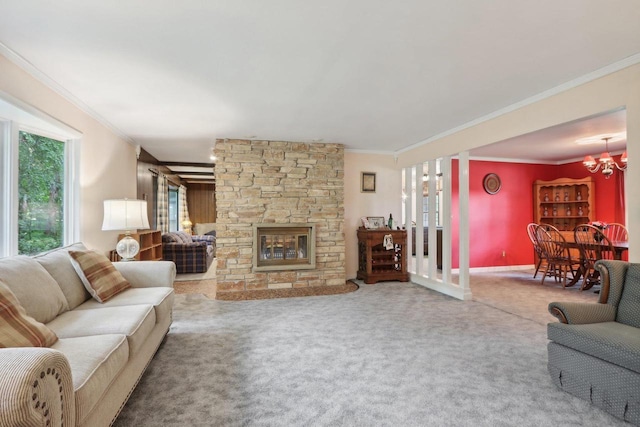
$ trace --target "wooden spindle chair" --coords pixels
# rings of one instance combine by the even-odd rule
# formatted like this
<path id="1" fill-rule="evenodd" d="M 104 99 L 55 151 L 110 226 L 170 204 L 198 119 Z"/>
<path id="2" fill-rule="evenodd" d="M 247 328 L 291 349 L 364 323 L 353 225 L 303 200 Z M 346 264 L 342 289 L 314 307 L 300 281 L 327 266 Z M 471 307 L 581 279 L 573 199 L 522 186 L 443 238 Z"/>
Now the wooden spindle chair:
<path id="1" fill-rule="evenodd" d="M 581 253 L 581 257 L 583 280 L 580 290 L 587 290 L 596 285 L 600 284 L 599 273 L 594 269 L 594 265 L 597 260 L 602 259 L 612 260 L 615 259 L 615 251 L 611 241 L 603 232 L 603 230 L 588 224 L 582 224 L 575 227 L 574 232 L 575 241 L 579 248 Z"/>

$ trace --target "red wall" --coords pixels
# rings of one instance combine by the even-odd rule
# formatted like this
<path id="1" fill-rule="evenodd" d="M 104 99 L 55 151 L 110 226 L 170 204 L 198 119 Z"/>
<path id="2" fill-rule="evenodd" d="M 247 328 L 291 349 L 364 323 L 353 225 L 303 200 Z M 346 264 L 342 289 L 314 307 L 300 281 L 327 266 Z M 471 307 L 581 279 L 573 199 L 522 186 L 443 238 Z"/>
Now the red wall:
<path id="1" fill-rule="evenodd" d="M 470 161 L 469 196 L 470 225 L 470 267 L 483 267 L 533 264 L 533 249 L 526 233 L 526 225 L 533 221 L 533 184 L 535 180 L 551 180 L 559 178 L 582 178 L 593 175 L 595 182 L 596 206 L 596 219 L 605 222 L 617 222 L 624 223 L 624 207 L 622 173 L 615 172 L 608 181 L 599 171 L 596 175 L 589 173 L 580 162 L 557 166 L 516 163 L 508 163 L 477 161 Z M 452 170 L 452 265 L 455 269 L 459 266 L 458 193 L 458 161 L 453 159 Z M 500 177 L 502 184 L 500 191 L 493 196 L 483 190 L 483 178 L 489 173 L 495 173 Z"/>

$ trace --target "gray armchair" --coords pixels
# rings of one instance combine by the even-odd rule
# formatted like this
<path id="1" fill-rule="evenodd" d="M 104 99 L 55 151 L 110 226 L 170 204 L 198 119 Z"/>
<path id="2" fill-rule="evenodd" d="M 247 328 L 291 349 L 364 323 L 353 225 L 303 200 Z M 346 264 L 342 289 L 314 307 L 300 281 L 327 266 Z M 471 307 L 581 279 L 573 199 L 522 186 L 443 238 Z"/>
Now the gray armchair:
<path id="1" fill-rule="evenodd" d="M 549 323 L 547 329 L 549 341 L 548 350 L 548 369 L 553 382 L 561 389 L 586 400 L 613 415 L 636 425 L 640 425 L 640 264 L 608 260 L 600 260 L 594 265 L 601 275 L 601 287 L 599 303 L 571 303 L 553 302 L 549 304 L 549 312 L 559 319 L 561 323 Z"/>

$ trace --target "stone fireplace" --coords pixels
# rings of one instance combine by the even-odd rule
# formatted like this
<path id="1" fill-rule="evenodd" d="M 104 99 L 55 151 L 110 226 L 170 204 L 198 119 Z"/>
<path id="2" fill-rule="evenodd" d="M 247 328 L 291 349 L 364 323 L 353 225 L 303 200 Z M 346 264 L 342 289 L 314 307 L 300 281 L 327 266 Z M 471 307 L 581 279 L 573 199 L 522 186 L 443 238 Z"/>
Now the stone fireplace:
<path id="1" fill-rule="evenodd" d="M 215 150 L 218 160 L 216 164 L 217 252 L 217 286 L 219 292 L 340 285 L 345 285 L 344 192 L 344 147 L 340 144 L 314 144 L 274 141 L 217 140 Z M 266 229 L 271 228 L 272 234 L 258 234 L 258 230 Z M 289 266 L 280 264 L 281 260 L 288 261 Z"/>

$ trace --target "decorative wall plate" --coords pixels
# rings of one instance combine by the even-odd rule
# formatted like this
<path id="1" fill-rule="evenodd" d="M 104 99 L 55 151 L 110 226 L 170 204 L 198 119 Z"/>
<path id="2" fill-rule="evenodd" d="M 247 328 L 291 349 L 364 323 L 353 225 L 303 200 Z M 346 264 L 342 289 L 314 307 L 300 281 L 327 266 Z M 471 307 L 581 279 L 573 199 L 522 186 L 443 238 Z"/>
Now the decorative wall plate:
<path id="1" fill-rule="evenodd" d="M 490 173 L 485 176 L 483 180 L 483 186 L 485 191 L 489 194 L 496 194 L 501 188 L 501 181 L 498 175 L 494 173 Z"/>

